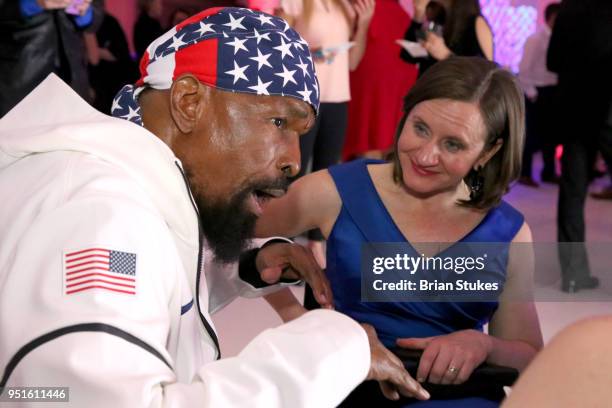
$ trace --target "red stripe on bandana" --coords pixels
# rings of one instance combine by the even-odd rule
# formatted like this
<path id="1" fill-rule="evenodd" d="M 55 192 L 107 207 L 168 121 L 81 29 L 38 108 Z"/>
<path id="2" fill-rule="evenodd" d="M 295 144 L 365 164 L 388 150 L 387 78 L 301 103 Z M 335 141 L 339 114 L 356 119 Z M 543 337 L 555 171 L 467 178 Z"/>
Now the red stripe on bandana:
<path id="1" fill-rule="evenodd" d="M 197 77 L 199 81 L 211 86 L 216 86 L 217 80 L 217 65 L 218 43 L 218 39 L 210 39 L 179 50 L 175 55 L 175 68 L 172 80 L 174 81 L 183 74 L 190 73 Z"/>

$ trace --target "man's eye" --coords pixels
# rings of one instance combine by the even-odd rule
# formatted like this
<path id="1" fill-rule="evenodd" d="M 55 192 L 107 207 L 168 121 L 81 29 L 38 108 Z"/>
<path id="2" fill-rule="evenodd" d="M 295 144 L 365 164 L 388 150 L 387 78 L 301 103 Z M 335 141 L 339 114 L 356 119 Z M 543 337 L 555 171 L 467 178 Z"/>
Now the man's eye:
<path id="1" fill-rule="evenodd" d="M 286 120 L 282 118 L 272 118 L 274 126 L 278 127 L 279 128 L 284 128 L 286 123 Z"/>

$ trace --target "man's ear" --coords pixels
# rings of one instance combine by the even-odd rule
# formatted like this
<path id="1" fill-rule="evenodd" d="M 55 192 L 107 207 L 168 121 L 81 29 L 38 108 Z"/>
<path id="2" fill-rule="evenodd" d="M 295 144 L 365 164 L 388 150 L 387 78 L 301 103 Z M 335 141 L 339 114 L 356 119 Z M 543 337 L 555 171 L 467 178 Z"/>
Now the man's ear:
<path id="1" fill-rule="evenodd" d="M 185 74 L 174 81 L 170 90 L 170 109 L 171 115 L 177 127 L 182 133 L 187 134 L 192 132 L 196 125 L 202 112 L 203 102 L 204 97 L 203 92 L 204 88 L 194 76 L 190 74 Z"/>

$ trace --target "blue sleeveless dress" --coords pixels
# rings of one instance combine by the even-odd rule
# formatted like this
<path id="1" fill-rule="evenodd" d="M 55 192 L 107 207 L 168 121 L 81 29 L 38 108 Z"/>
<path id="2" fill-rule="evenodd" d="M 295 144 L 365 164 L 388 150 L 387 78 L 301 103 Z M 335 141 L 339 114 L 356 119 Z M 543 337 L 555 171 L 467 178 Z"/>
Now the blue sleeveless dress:
<path id="1" fill-rule="evenodd" d="M 498 307 L 498 301 L 480 302 L 361 302 L 361 281 L 360 256 L 362 244 L 373 242 L 401 242 L 410 245 L 394 222 L 377 192 L 367 169 L 368 164 L 384 163 L 376 160 L 357 160 L 352 162 L 329 167 L 329 171 L 342 201 L 342 207 L 327 241 L 327 274 L 333 291 L 336 310 L 346 314 L 360 322 L 370 324 L 375 327 L 381 341 L 386 347 L 393 348 L 397 338 L 414 337 L 426 337 L 446 334 L 465 329 L 482 330 Z M 523 223 L 524 217 L 506 202 L 502 202 L 499 206 L 489 211 L 480 223 L 459 242 L 511 242 Z M 410 407 L 495 407 L 499 405 L 485 399 L 471 398 L 461 400 L 416 402 Z M 491 281 L 491 272 L 502 288 L 505 281 L 507 261 L 507 251 L 500 251 L 496 258 L 487 262 L 488 281 Z"/>

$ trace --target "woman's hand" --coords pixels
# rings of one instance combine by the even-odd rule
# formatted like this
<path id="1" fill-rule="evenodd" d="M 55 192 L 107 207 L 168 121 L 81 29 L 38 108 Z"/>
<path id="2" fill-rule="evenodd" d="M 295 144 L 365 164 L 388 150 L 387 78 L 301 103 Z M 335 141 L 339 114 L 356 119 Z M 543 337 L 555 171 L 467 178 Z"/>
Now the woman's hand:
<path id="1" fill-rule="evenodd" d="M 398 346 L 412 349 L 423 350 L 417 373 L 417 381 L 422 382 L 427 381 L 434 384 L 461 384 L 467 380 L 475 368 L 486 360 L 492 348 L 491 338 L 487 334 L 474 330 L 462 330 L 451 334 L 424 338 L 403 338 L 397 340 Z"/>
<path id="2" fill-rule="evenodd" d="M 426 40 L 421 43 L 430 55 L 437 60 L 442 60 L 446 59 L 452 55 L 452 53 L 445 43 L 444 39 L 440 36 L 432 32 L 428 32 L 427 35 Z"/>
<path id="3" fill-rule="evenodd" d="M 356 0 L 353 2 L 353 6 L 357 15 L 357 29 L 362 28 L 367 28 L 371 21 L 374 13 L 375 7 L 375 0 Z"/>

